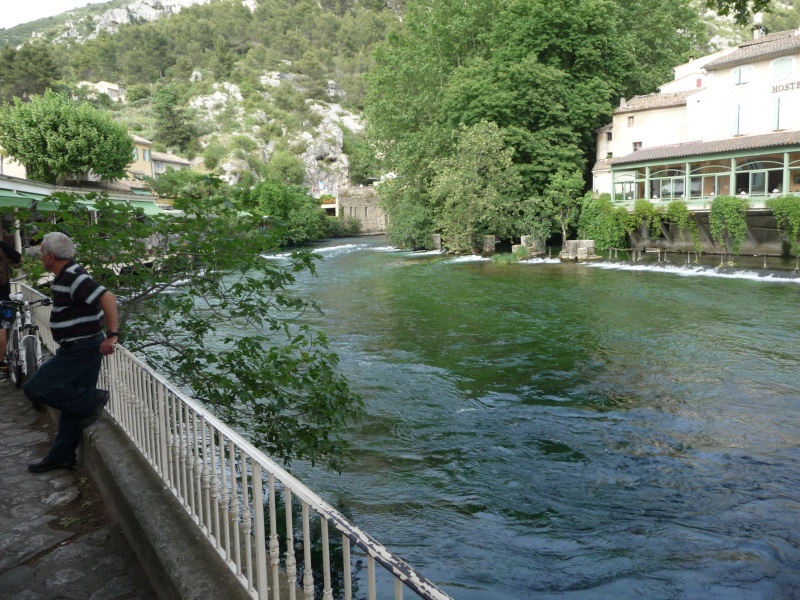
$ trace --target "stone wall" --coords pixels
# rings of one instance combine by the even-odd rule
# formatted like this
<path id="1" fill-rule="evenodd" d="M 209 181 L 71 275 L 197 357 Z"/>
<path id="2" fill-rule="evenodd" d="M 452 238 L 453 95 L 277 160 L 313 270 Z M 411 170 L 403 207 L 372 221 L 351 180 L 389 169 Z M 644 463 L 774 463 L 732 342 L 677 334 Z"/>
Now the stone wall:
<path id="1" fill-rule="evenodd" d="M 361 233 L 368 234 L 380 234 L 386 232 L 386 219 L 384 211 L 378 205 L 378 197 L 373 186 L 353 188 L 340 188 L 338 198 L 338 214 L 344 218 L 355 217 L 361 224 Z"/>

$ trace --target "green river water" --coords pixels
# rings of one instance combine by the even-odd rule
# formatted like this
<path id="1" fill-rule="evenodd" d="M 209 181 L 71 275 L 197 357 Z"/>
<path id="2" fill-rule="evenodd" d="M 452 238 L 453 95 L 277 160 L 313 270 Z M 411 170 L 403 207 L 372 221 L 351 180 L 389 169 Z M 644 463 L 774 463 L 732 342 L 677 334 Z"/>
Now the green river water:
<path id="1" fill-rule="evenodd" d="M 761 271 L 759 258 L 725 270 L 681 264 L 686 258 L 670 254 L 671 264 L 598 263 L 577 265 L 542 259 L 511 265 L 394 250 L 384 238 L 356 238 L 319 244 L 319 277 L 300 278 L 299 292 L 317 301 L 326 313 L 314 323 L 327 332 L 353 388 L 365 397 L 367 416 L 350 434 L 355 459 L 341 476 L 296 464 L 293 470 L 309 486 L 456 599 L 589 598 L 800 599 L 800 433 L 798 369 L 800 354 L 800 281 L 792 274 Z"/>

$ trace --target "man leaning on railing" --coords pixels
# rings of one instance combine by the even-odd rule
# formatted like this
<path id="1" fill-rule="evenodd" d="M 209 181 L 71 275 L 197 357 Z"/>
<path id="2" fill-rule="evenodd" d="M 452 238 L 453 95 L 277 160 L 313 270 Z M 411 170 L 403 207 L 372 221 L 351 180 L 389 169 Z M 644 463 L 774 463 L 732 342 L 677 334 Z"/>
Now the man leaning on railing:
<path id="1" fill-rule="evenodd" d="M 77 465 L 76 451 L 81 439 L 81 430 L 95 423 L 101 416 L 109 397 L 108 391 L 98 389 L 97 384 L 103 356 L 113 353 L 117 338 L 118 318 L 115 295 L 93 280 L 83 268 L 74 262 L 75 247 L 71 239 L 63 233 L 55 232 L 46 235 L 41 245 L 41 258 L 44 268 L 56 275 L 51 287 L 53 298 L 50 325 L 54 339 L 60 344 L 55 356 L 42 365 L 23 387 L 24 393 L 32 402 L 50 406 L 60 411 L 57 435 L 47 456 L 43 460 L 28 464 L 28 472 L 40 473 L 56 469 L 71 469 Z"/>

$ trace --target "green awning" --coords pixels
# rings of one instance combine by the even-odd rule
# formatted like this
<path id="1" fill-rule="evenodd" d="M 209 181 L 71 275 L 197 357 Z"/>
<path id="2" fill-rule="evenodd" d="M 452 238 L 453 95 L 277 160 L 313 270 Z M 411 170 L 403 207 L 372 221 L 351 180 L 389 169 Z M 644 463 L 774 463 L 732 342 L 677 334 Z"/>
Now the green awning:
<path id="1" fill-rule="evenodd" d="M 145 215 L 152 215 L 163 214 L 163 210 L 159 207 L 152 201 L 138 200 L 129 200 L 128 203 L 135 208 L 139 208 L 143 209 Z"/>
<path id="2" fill-rule="evenodd" d="M 30 210 L 33 209 L 40 211 L 53 211 L 57 210 L 57 203 L 50 196 L 30 193 L 26 192 L 17 192 L 10 190 L 4 190 L 0 189 L 0 210 L 7 208 L 18 208 Z M 128 203 L 135 208 L 141 208 L 146 215 L 155 215 L 164 213 L 153 200 L 135 199 L 116 199 L 112 198 L 111 201 L 117 203 Z M 91 210 L 94 208 L 94 202 L 87 200 L 76 201 Z"/>

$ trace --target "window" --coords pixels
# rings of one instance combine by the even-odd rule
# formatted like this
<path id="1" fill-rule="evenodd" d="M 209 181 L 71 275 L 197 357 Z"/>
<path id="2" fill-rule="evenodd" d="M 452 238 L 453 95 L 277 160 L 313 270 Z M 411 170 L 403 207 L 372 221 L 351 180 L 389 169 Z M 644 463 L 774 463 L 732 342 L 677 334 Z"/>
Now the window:
<path id="1" fill-rule="evenodd" d="M 133 159 L 134 161 L 138 160 L 139 156 L 138 152 L 138 148 L 134 147 L 133 152 Z"/>
<path id="2" fill-rule="evenodd" d="M 792 57 L 784 57 L 774 61 L 772 64 L 772 74 L 773 78 L 784 78 L 792 75 L 792 71 L 793 61 Z"/>
<path id="3" fill-rule="evenodd" d="M 752 66 L 743 66 L 735 68 L 732 72 L 733 82 L 734 85 L 743 85 L 749 83 L 751 78 L 752 70 Z"/>
<path id="4" fill-rule="evenodd" d="M 609 142 L 613 141 L 612 140 L 612 132 L 607 132 L 606 140 Z"/>
<path id="5" fill-rule="evenodd" d="M 627 123 L 628 123 L 628 127 L 633 127 L 634 125 L 634 116 L 630 115 L 632 116 L 628 116 Z"/>
<path id="6" fill-rule="evenodd" d="M 740 135 L 740 105 L 735 105 L 733 108 L 732 135 Z"/>
<path id="7" fill-rule="evenodd" d="M 149 149 L 144 149 L 143 152 L 143 160 L 149 162 L 151 159 L 151 150 Z"/>
<path id="8" fill-rule="evenodd" d="M 633 142 L 633 152 L 637 152 L 637 151 L 641 150 L 642 146 L 642 142 Z"/>

